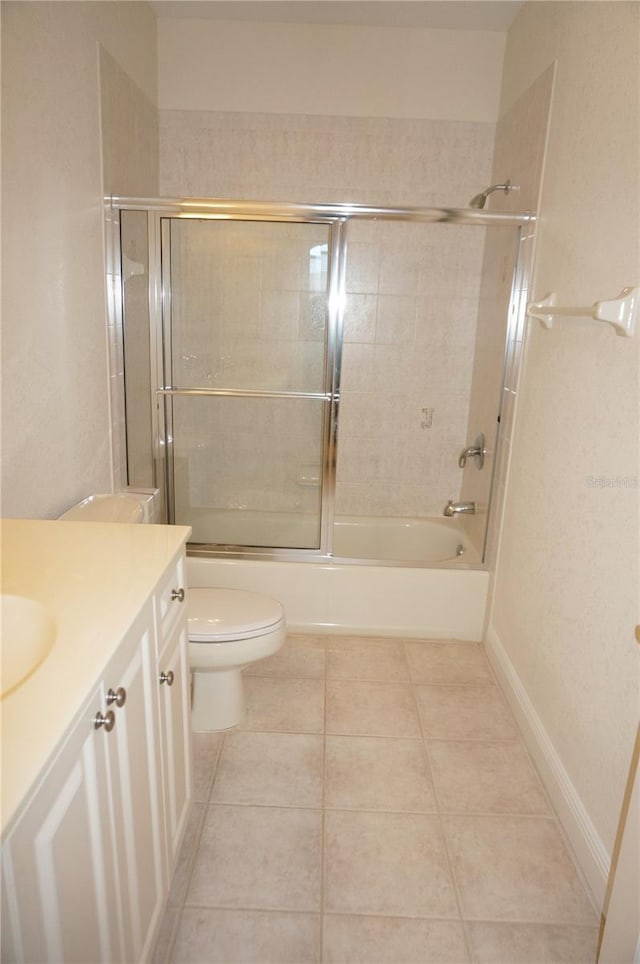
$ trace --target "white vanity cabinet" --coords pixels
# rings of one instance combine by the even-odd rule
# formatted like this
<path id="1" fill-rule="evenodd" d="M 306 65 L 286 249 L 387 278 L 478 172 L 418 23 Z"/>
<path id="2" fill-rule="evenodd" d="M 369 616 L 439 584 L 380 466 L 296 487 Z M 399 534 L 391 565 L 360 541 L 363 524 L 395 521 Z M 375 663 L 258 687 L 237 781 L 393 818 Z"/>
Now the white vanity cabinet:
<path id="1" fill-rule="evenodd" d="M 117 910 L 116 870 L 110 832 L 109 778 L 102 744 L 104 736 L 93 728 L 96 710 L 104 706 L 104 693 L 101 685 L 90 698 L 74 729 L 3 848 L 2 960 L 27 962 L 58 961 L 83 963 L 120 959 L 121 941 Z"/>
<path id="2" fill-rule="evenodd" d="M 152 933 L 163 908 L 167 876 L 164 840 L 161 782 L 161 739 L 157 690 L 155 678 L 153 605 L 150 601 L 139 616 L 124 642 L 110 663 L 103 682 L 106 693 L 117 697 L 118 691 L 125 697 L 122 707 L 115 700 L 102 710 L 103 715 L 110 711 L 114 714 L 113 730 L 100 727 L 110 781 L 110 802 L 112 809 L 112 848 L 117 858 L 119 894 L 118 904 L 122 907 L 124 946 L 121 961 L 137 961 L 146 959 Z"/>
<path id="3" fill-rule="evenodd" d="M 170 881 L 173 874 L 189 814 L 192 782 L 192 748 L 190 702 L 190 676 L 188 660 L 188 641 L 186 620 L 180 617 L 172 626 L 164 641 L 157 664 L 156 683 L 160 692 L 160 723 L 163 753 L 162 757 L 164 805 L 165 835 L 167 844 L 168 876 Z"/>
<path id="4" fill-rule="evenodd" d="M 177 600 L 164 621 L 159 618 L 160 600 L 168 573 L 180 575 L 185 564 L 181 555 L 163 574 L 154 594 L 144 600 L 128 631 L 111 656 L 99 682 L 16 819 L 3 844 L 3 911 L 2 962 L 41 962 L 48 961 L 83 964 L 147 961 L 151 955 L 189 810 L 192 772 L 191 757 L 186 607 Z"/>

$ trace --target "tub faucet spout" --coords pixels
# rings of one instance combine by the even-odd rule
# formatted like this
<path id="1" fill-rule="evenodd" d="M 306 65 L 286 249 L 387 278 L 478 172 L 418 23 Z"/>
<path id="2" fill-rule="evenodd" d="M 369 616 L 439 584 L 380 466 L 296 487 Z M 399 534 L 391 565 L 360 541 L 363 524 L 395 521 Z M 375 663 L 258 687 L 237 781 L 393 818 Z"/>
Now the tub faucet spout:
<path id="1" fill-rule="evenodd" d="M 446 517 L 452 517 L 459 514 L 475 514 L 476 508 L 475 502 L 461 502 L 455 503 L 451 500 L 449 500 L 447 505 L 443 511 L 443 515 Z"/>

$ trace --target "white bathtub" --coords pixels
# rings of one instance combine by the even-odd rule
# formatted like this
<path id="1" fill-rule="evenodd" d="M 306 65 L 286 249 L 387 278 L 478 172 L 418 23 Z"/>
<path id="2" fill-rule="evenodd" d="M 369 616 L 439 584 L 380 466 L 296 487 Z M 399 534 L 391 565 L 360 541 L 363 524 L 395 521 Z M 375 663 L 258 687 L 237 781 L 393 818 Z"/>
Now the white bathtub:
<path id="1" fill-rule="evenodd" d="M 460 560 L 469 565 L 478 566 L 479 560 L 457 518 L 394 518 L 363 516 L 336 516 L 333 528 L 333 556 L 342 558 L 404 562 L 432 565 Z M 234 509 L 230 510 L 191 507 L 175 520 L 193 527 L 192 541 L 199 544 L 301 548 L 313 546 L 319 537 L 317 517 L 301 513 Z"/>
<path id="2" fill-rule="evenodd" d="M 287 562 L 251 559 L 230 559 L 190 556 L 187 563 L 188 586 L 196 587 L 219 586 L 268 593 L 284 604 L 289 630 L 296 632 L 346 633 L 408 637 L 480 640 L 482 636 L 489 577 L 489 573 L 476 568 L 478 560 L 455 520 L 405 520 L 393 536 L 387 523 L 395 521 L 381 519 L 374 525 L 358 525 L 352 520 L 340 520 L 336 545 L 345 556 L 367 559 L 363 552 L 377 550 L 383 532 L 404 561 L 411 545 L 418 555 L 414 554 L 413 561 L 424 565 L 406 565 L 328 562 Z M 455 556 L 460 543 L 465 548 L 461 556 Z"/>
<path id="3" fill-rule="evenodd" d="M 334 557 L 409 562 L 432 565 L 460 560 L 468 564 L 477 565 L 478 557 L 457 519 L 358 517 L 338 517 L 334 521 Z"/>

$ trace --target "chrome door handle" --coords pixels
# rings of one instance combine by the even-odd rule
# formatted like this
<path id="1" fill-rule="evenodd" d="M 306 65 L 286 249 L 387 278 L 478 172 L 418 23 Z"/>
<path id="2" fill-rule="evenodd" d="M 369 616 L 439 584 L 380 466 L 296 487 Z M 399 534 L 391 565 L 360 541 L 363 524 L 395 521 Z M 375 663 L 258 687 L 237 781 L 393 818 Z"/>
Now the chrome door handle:
<path id="1" fill-rule="evenodd" d="M 160 684 L 167 683 L 168 686 L 172 686 L 174 679 L 174 673 L 170 669 L 167 673 L 163 672 L 160 674 L 159 679 Z"/>
<path id="2" fill-rule="evenodd" d="M 185 598 L 185 591 L 183 587 L 178 589 L 173 589 L 171 592 L 171 599 L 180 601 L 178 602 L 183 602 Z"/>

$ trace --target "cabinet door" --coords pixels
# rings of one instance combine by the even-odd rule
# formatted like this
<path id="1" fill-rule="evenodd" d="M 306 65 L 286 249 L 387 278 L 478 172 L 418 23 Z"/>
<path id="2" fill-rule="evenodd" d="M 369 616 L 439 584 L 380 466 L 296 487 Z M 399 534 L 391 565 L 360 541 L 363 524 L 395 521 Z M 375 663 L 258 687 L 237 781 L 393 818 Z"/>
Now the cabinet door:
<path id="1" fill-rule="evenodd" d="M 165 828 L 167 841 L 170 875 L 175 868 L 178 851 L 187 821 L 192 790 L 191 728 L 190 697 L 190 677 L 188 661 L 188 646 L 186 618 L 181 618 L 170 634 L 160 655 L 156 679 L 159 690 L 165 814 Z"/>
<path id="2" fill-rule="evenodd" d="M 116 893 L 116 874 L 109 822 L 108 789 L 102 745 L 106 735 L 94 728 L 94 718 L 104 707 L 102 689 L 97 688 L 72 733 L 59 753 L 3 848 L 3 961 L 56 962 L 90 964 L 124 960 Z"/>
<path id="3" fill-rule="evenodd" d="M 146 959 L 163 906 L 168 876 L 161 829 L 160 754 L 157 737 L 158 719 L 153 642 L 153 606 L 149 601 L 105 672 L 103 685 L 115 693 L 122 687 L 126 693 L 124 705 L 111 704 L 116 718 L 114 729 L 105 741 L 113 804 L 113 846 L 118 855 L 121 874 L 121 899 L 124 912 L 125 952 L 127 962 Z"/>

